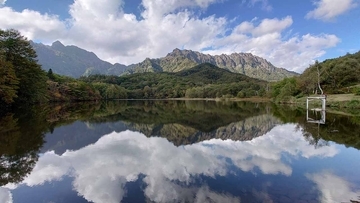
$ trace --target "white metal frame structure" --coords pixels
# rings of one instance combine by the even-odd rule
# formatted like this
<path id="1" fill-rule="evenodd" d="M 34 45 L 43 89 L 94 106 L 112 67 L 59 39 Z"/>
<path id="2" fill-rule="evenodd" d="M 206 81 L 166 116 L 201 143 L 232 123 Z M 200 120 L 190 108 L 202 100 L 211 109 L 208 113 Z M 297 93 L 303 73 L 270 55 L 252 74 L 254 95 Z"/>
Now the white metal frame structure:
<path id="1" fill-rule="evenodd" d="M 325 124 L 326 118 L 326 95 L 321 95 L 317 97 L 307 97 L 306 105 L 307 115 L 307 122 L 311 123 L 324 124 Z M 313 101 L 311 100 L 321 100 L 321 108 L 322 109 L 318 108 L 309 109 L 309 101 Z M 316 112 L 320 112 L 321 116 L 320 120 L 316 120 L 312 118 L 309 117 L 309 110 L 315 111 Z"/>

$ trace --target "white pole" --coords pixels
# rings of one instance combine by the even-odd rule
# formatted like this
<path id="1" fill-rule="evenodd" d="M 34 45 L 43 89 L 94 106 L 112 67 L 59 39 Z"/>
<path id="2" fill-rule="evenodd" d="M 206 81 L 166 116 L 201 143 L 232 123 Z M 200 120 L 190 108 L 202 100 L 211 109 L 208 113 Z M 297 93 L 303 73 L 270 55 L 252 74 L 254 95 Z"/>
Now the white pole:
<path id="1" fill-rule="evenodd" d="M 306 104 L 306 108 L 308 111 L 308 102 L 309 102 L 307 97 Z"/>

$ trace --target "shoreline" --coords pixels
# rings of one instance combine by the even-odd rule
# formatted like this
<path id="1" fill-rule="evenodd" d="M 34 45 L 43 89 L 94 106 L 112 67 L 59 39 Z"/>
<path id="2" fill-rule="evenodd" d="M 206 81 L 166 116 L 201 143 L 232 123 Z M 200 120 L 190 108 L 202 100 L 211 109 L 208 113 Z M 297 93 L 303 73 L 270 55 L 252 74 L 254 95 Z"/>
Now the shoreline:
<path id="1" fill-rule="evenodd" d="M 271 102 L 271 98 L 261 97 L 242 98 L 188 98 L 182 97 L 184 98 L 167 98 L 162 100 L 175 100 L 192 101 L 202 101 L 200 100 L 209 101 L 242 101 L 259 102 Z"/>
<path id="2" fill-rule="evenodd" d="M 326 102 L 326 112 L 338 114 L 348 115 L 355 116 L 360 116 L 360 95 L 350 94 L 329 94 L 331 95 L 327 95 Z M 302 97 L 286 102 L 281 102 L 278 104 L 287 105 L 292 105 L 306 109 L 306 98 L 308 97 Z M 320 100 L 314 100 L 310 103 L 309 101 L 309 107 L 312 107 L 321 106 Z"/>

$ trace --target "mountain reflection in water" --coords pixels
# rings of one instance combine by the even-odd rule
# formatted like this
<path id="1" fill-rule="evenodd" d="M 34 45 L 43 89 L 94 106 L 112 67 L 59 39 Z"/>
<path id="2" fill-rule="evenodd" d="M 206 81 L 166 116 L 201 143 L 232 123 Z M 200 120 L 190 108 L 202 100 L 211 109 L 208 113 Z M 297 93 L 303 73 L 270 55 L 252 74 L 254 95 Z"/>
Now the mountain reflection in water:
<path id="1" fill-rule="evenodd" d="M 283 110 L 269 104 L 196 102 L 167 101 L 144 104 L 140 103 L 97 104 L 89 117 L 89 111 L 67 112 L 63 109 L 56 112 L 50 110 L 42 115 L 49 127 L 37 132 L 40 137 L 47 131 L 44 147 L 32 148 L 30 152 L 37 155 L 33 169 L 24 173 L 22 179 L 4 181 L 0 190 L 0 202 L 42 202 L 214 202 L 344 202 L 356 199 L 360 194 L 360 173 L 357 169 L 360 165 L 359 151 L 354 148 L 348 148 L 322 139 L 322 133 L 327 138 L 333 138 L 326 129 L 317 129 L 306 123 L 306 119 L 300 110 Z M 2 153 L 1 160 L 2 171 L 9 171 L 14 168 L 4 170 L 12 158 L 9 150 Z M 0 128 L 2 138 L 11 137 L 11 133 Z M 340 129 L 338 136 L 342 136 L 342 128 L 333 122 L 331 127 Z M 357 126 L 356 122 L 348 123 L 343 121 L 340 125 Z M 330 118 L 345 119 L 330 115 Z M 318 130 L 315 136 L 313 130 Z M 356 138 L 350 134 L 349 138 Z M 20 123 L 18 118 L 15 123 Z"/>

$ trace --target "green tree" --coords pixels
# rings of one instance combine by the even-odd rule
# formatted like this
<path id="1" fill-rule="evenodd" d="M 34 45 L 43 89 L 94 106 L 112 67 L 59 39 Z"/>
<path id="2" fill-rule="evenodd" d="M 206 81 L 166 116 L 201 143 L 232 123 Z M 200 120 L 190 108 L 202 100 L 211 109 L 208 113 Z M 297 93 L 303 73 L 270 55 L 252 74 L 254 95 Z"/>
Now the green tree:
<path id="1" fill-rule="evenodd" d="M 50 68 L 47 73 L 47 75 L 50 80 L 54 80 L 55 79 L 52 69 Z"/>
<path id="2" fill-rule="evenodd" d="M 320 86 L 325 94 L 348 93 L 347 87 L 359 84 L 360 82 L 360 51 L 353 54 L 347 54 L 341 57 L 326 60 L 320 63 L 317 61 L 303 72 L 297 79 L 299 88 L 303 94 L 312 94 L 321 92 L 319 87 L 318 82 L 320 82 Z M 318 77 L 318 73 L 320 73 L 320 77 Z"/>
<path id="3" fill-rule="evenodd" d="M 145 86 L 143 90 L 144 92 L 144 98 L 146 98 L 147 99 L 152 97 L 152 90 L 149 86 Z"/>
<path id="4" fill-rule="evenodd" d="M 0 30 L 0 53 L 5 60 L 13 65 L 16 77 L 19 79 L 19 83 L 18 96 L 17 101 L 24 101 L 32 103 L 44 100 L 46 95 L 46 81 L 47 79 L 46 74 L 37 63 L 36 58 L 37 57 L 36 53 L 33 49 L 29 41 L 16 30 L 11 29 L 9 30 Z"/>
<path id="5" fill-rule="evenodd" d="M 277 82 L 278 83 L 273 84 L 272 89 L 272 97 L 278 102 L 289 102 L 289 100 L 291 100 L 293 96 L 295 96 L 300 92 L 297 86 L 297 83 L 296 78 L 292 77 L 294 78 L 286 78 L 281 81 Z"/>
<path id="6" fill-rule="evenodd" d="M 8 104 L 11 104 L 17 96 L 17 92 L 19 81 L 15 74 L 14 68 L 13 68 L 12 64 L 8 62 L 1 58 L 0 59 L 0 95 L 2 102 L 4 102 Z"/>
<path id="7" fill-rule="evenodd" d="M 105 98 L 103 99 L 125 99 L 127 98 L 127 94 L 125 89 L 117 85 L 111 84 L 109 85 L 108 85 L 105 91 Z"/>

